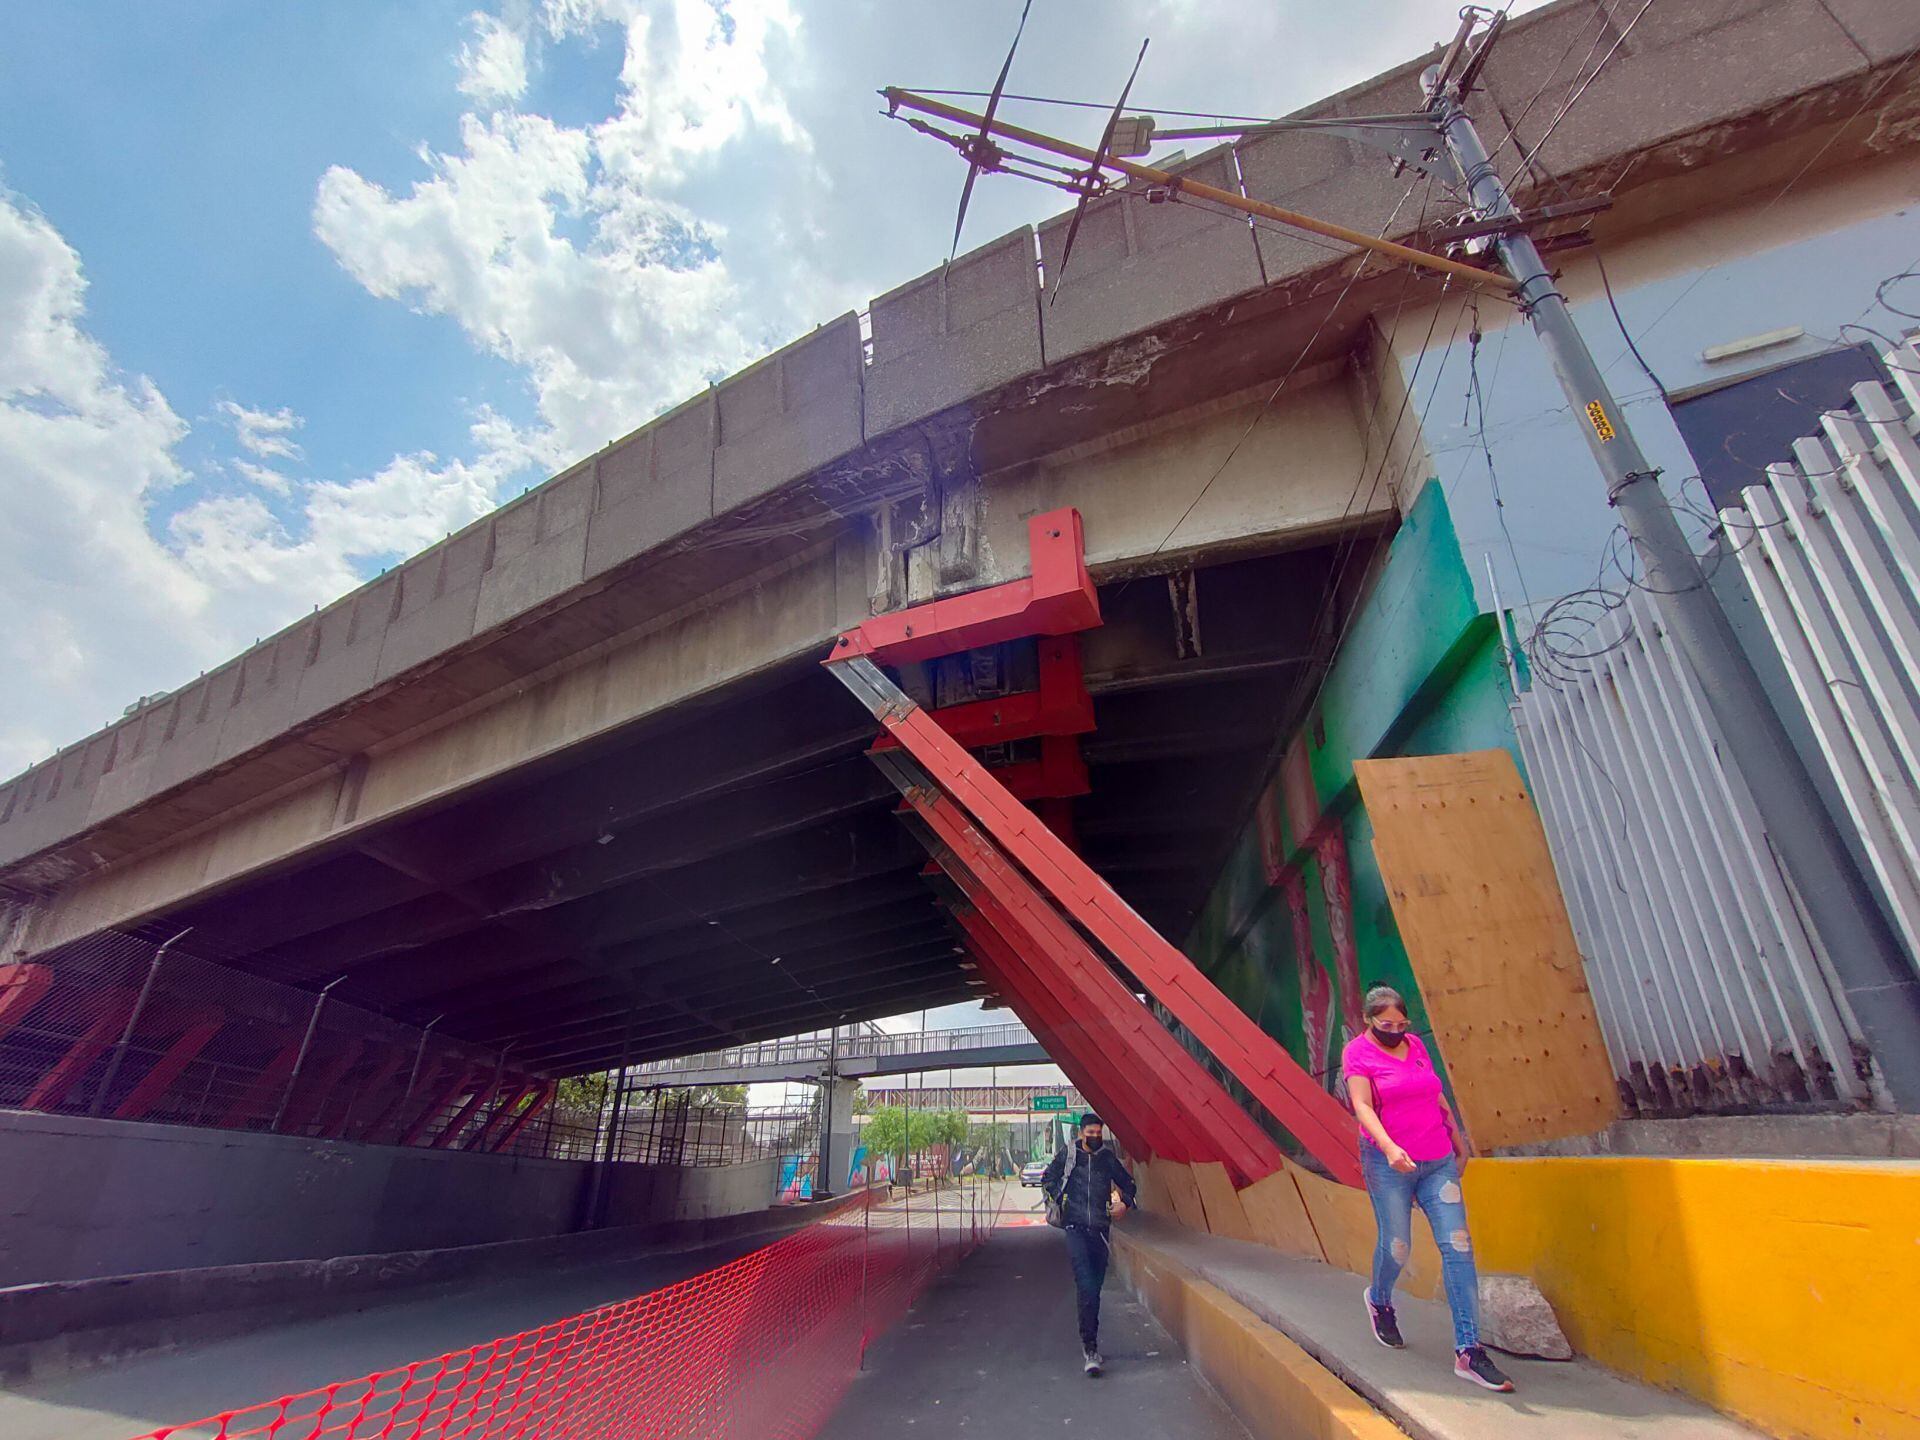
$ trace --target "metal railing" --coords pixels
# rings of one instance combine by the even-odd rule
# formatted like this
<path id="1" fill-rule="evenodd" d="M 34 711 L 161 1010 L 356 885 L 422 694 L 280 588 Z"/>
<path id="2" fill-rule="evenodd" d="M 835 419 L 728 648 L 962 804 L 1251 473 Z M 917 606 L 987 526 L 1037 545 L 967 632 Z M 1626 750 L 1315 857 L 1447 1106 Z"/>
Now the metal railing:
<path id="1" fill-rule="evenodd" d="M 825 1066 L 831 1062 L 855 1059 L 886 1059 L 1036 1044 L 1035 1038 L 1025 1026 L 1018 1023 L 893 1034 L 868 1026 L 843 1028 L 739 1046 L 635 1066 L 634 1073 L 650 1080 L 691 1073 L 742 1072 L 784 1067 Z"/>

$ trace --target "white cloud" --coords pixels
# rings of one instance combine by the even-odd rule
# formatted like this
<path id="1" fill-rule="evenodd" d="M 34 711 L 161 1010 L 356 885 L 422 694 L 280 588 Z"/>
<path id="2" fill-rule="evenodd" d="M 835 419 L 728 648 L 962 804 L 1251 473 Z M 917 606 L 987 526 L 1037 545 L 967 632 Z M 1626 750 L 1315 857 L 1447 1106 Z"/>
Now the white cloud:
<path id="1" fill-rule="evenodd" d="M 288 476 L 267 466 L 237 458 L 230 462 L 233 470 L 249 483 L 272 494 L 288 498 L 293 493 L 294 483 Z"/>
<path id="2" fill-rule="evenodd" d="M 459 55 L 460 91 L 483 104 L 519 99 L 526 90 L 528 78 L 525 41 L 497 16 L 477 12 L 467 17 L 474 38 L 463 46 Z"/>
<path id="3" fill-rule="evenodd" d="M 787 166 L 807 167 L 811 141 L 789 113 L 766 61 L 774 39 L 795 34 L 799 22 L 781 0 L 687 1 L 649 5 L 620 0 L 553 0 L 529 26 L 548 42 L 588 37 L 617 26 L 625 51 L 613 113 L 601 123 L 572 128 L 506 107 L 462 116 L 458 148 L 424 155 L 430 173 L 399 195 L 345 167 L 332 167 L 318 183 L 314 231 L 366 290 L 455 320 L 476 345 L 525 369 L 536 394 L 543 429 L 523 443 L 554 465 L 604 444 L 767 348 L 765 336 L 800 330 L 812 314 L 807 285 L 784 285 L 770 315 L 750 300 L 722 254 L 727 228 L 674 198 L 673 189 L 748 136 L 772 143 Z"/>
<path id="4" fill-rule="evenodd" d="M 285 407 L 274 411 L 252 410 L 231 400 L 221 400 L 215 408 L 228 419 L 234 430 L 237 443 L 249 453 L 262 459 L 300 459 L 302 453 L 299 446 L 288 437 L 304 424 L 304 420 Z"/>
<path id="5" fill-rule="evenodd" d="M 84 327 L 86 284 L 80 258 L 47 220 L 24 201 L 0 190 L 0 481 L 7 493 L 6 523 L 0 526 L 0 668 L 14 678 L 0 720 L 0 776 L 10 775 L 113 719 L 137 696 L 168 690 L 358 583 L 363 566 L 412 553 L 492 509 L 505 482 L 528 466 L 530 454 L 510 426 L 483 410 L 471 426 L 475 460 L 443 460 L 428 452 L 398 456 L 374 474 L 349 481 L 298 483 L 279 471 L 238 456 L 228 462 L 246 481 L 285 500 L 293 518 L 282 521 L 256 493 L 202 494 L 174 515 L 161 538 L 152 530 L 151 503 L 190 479 L 175 453 L 189 428 L 148 378 L 122 375 Z M 217 410 L 235 429 L 237 444 L 259 456 L 298 457 L 288 436 L 300 423 L 288 410 L 257 411 L 224 401 Z"/>

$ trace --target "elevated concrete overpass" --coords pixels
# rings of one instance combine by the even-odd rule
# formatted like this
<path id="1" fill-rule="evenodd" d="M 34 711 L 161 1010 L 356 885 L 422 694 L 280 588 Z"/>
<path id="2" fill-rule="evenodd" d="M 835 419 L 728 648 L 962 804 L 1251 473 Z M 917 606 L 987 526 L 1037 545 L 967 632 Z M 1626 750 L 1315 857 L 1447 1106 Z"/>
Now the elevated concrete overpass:
<path id="1" fill-rule="evenodd" d="M 1002 237 L 831 322 L 603 449 L 423 554 L 0 787 L 1 940 L 9 958 L 83 970 L 99 936 L 126 929 L 159 939 L 189 928 L 197 953 L 385 1012 L 549 1075 L 578 1074 L 966 998 L 979 988 L 921 874 L 926 852 L 896 821 L 894 792 L 863 756 L 875 726 L 816 665 L 833 635 L 873 615 L 1026 575 L 1030 516 L 1077 508 L 1105 623 L 1080 644 L 1095 728 L 1080 741 L 1085 790 L 1065 803 L 1082 855 L 1153 928 L 1177 938 L 1187 932 L 1278 738 L 1296 723 L 1381 538 L 1430 466 L 1380 335 L 1400 307 L 1432 299 L 1434 283 L 1191 207 L 1120 195 L 1089 210 L 1067 285 L 1057 286 L 1066 217 Z M 1729 18 L 1704 5 L 1640 26 L 1586 101 L 1541 141 L 1534 168 L 1575 190 L 1612 192 L 1608 237 L 1649 234 L 1712 198 L 1776 188 L 1815 156 L 1838 167 L 1882 143 L 1860 113 L 1904 54 L 1897 25 L 1849 31 L 1823 10 L 1772 0 Z M 1188 172 L 1362 229 L 1414 237 L 1451 207 L 1345 140 L 1290 133 L 1196 156 Z M 1579 52 L 1599 10 L 1565 0 L 1513 22 L 1474 101 L 1488 133 L 1500 135 L 1559 55 Z M 1004 696 L 1032 687 L 1034 649 L 1016 645 L 956 661 L 903 666 L 901 684 L 927 705 Z M 1424 56 L 1309 109 L 1322 117 L 1410 108 Z M 1738 67 L 1700 59 L 1754 36 Z"/>
<path id="2" fill-rule="evenodd" d="M 1010 1024 L 891 1035 L 881 1032 L 794 1037 L 653 1062 L 635 1069 L 633 1077 L 648 1084 L 697 1085 L 819 1080 L 831 1077 L 853 1079 L 983 1067 L 1046 1064 L 1052 1057 L 1024 1025 Z"/>

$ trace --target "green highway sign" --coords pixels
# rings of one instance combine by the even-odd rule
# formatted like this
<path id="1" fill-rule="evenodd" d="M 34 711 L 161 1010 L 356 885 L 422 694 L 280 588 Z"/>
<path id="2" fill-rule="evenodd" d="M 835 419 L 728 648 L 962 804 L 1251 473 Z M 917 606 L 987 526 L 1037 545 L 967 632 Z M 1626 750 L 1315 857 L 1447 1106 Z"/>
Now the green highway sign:
<path id="1" fill-rule="evenodd" d="M 1041 1095 L 1032 1097 L 1031 1104 L 1033 1112 L 1064 1112 L 1068 1107 L 1067 1097 L 1063 1095 Z"/>

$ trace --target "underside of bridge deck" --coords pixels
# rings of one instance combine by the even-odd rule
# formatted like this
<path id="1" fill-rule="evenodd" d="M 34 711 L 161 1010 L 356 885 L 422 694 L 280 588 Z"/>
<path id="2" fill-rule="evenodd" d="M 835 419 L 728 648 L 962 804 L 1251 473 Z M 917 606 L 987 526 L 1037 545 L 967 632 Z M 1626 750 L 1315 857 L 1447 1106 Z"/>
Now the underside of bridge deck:
<path id="1" fill-rule="evenodd" d="M 343 977 L 335 996 L 488 1047 L 511 1046 L 516 1066 L 559 1076 L 670 1055 L 984 995 L 922 873 L 927 854 L 895 816 L 898 795 L 865 754 L 876 726 L 812 660 L 778 669 L 565 757 L 153 919 L 151 933 L 191 926 L 198 953 L 311 989 Z M 1277 738 L 1309 696 L 1316 666 L 1378 538 L 1359 532 L 1329 543 L 1104 586 L 1105 625 L 1084 637 L 1083 662 L 1097 727 L 1081 744 L 1092 788 L 1072 803 L 1072 826 L 1087 859 L 1164 935 L 1183 936 L 1202 902 Z M 1015 691 L 1035 642 L 1013 641 L 994 658 Z M 930 701 L 941 680 L 912 666 L 901 681 Z"/>

